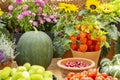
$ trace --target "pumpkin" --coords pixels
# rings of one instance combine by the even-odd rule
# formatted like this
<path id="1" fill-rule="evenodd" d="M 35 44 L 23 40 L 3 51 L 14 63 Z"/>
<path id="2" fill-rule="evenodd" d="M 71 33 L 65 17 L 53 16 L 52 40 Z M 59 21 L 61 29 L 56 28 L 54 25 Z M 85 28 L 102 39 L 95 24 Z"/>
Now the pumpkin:
<path id="1" fill-rule="evenodd" d="M 45 33 L 41 31 L 30 31 L 25 33 L 20 37 L 20 41 L 19 39 L 16 49 L 16 53 L 17 55 L 15 59 L 17 61 L 18 65 L 22 65 L 27 62 L 28 62 L 33 65 L 40 65 L 46 68 L 48 67 L 51 62 L 51 60 L 53 56 L 53 51 L 52 42 L 49 36 Z"/>

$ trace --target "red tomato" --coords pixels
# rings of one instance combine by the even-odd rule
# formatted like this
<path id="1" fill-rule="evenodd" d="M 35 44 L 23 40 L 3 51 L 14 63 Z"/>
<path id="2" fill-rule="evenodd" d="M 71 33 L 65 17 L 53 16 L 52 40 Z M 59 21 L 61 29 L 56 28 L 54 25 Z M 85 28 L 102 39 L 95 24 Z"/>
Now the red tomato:
<path id="1" fill-rule="evenodd" d="M 94 51 L 94 45 L 89 45 L 88 47 L 88 51 Z"/>
<path id="2" fill-rule="evenodd" d="M 80 32 L 79 36 L 81 37 L 79 38 L 83 38 L 87 36 L 87 33 L 85 32 Z"/>
<path id="3" fill-rule="evenodd" d="M 92 45 L 92 40 L 88 40 L 87 43 L 88 46 Z"/>
<path id="4" fill-rule="evenodd" d="M 74 35 L 70 36 L 69 38 L 72 42 L 76 42 L 77 41 L 77 37 Z"/>
<path id="5" fill-rule="evenodd" d="M 81 52 L 86 52 L 88 48 L 89 47 L 85 44 L 80 44 L 79 49 L 80 47 Z"/>
<path id="6" fill-rule="evenodd" d="M 79 80 L 95 80 L 90 77 L 83 77 Z"/>
<path id="7" fill-rule="evenodd" d="M 98 73 L 97 69 L 90 69 L 89 68 L 88 73 L 87 75 L 92 78 L 95 79 L 95 77 L 96 77 Z"/>
<path id="8" fill-rule="evenodd" d="M 106 73 L 101 73 L 101 75 L 106 78 L 107 78 L 108 74 Z"/>
<path id="9" fill-rule="evenodd" d="M 73 44 L 70 45 L 71 49 L 76 50 L 78 49 L 78 45 L 73 43 Z"/>
<path id="10" fill-rule="evenodd" d="M 94 79 L 96 80 L 104 80 L 106 79 L 102 76 L 99 76 Z"/>
<path id="11" fill-rule="evenodd" d="M 86 44 L 87 40 L 87 38 L 83 37 L 82 38 L 81 36 L 80 41 L 82 44 Z"/>

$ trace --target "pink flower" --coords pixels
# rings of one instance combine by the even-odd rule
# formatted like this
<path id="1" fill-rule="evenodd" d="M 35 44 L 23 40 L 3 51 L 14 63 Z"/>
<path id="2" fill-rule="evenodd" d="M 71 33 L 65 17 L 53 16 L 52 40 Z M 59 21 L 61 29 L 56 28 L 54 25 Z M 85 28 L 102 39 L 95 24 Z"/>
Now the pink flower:
<path id="1" fill-rule="evenodd" d="M 28 5 L 24 5 L 23 8 L 23 10 L 27 10 L 28 9 Z"/>
<path id="2" fill-rule="evenodd" d="M 21 13 L 23 14 L 21 15 L 25 16 L 29 16 L 31 13 L 31 11 L 25 11 Z"/>
<path id="3" fill-rule="evenodd" d="M 40 7 L 39 6 L 38 11 L 41 13 L 42 12 L 42 8 Z"/>
<path id="4" fill-rule="evenodd" d="M 8 8 L 9 11 L 12 11 L 13 10 L 13 6 L 11 5 L 9 5 Z"/>
<path id="5" fill-rule="evenodd" d="M 33 26 L 38 26 L 38 22 L 37 21 L 33 21 Z"/>
<path id="6" fill-rule="evenodd" d="M 52 20 L 56 23 L 57 23 L 57 19 L 55 18 Z"/>
<path id="7" fill-rule="evenodd" d="M 51 20 L 49 17 L 47 18 L 46 19 L 47 22 L 51 22 Z"/>
<path id="8" fill-rule="evenodd" d="M 19 20 L 21 20 L 23 17 L 23 15 L 19 14 L 17 18 Z"/>
<path id="9" fill-rule="evenodd" d="M 8 13 L 7 16 L 9 16 L 9 17 L 13 15 L 10 13 Z"/>
<path id="10" fill-rule="evenodd" d="M 22 2 L 22 0 L 16 0 L 15 4 L 16 3 L 17 4 L 21 4 Z"/>
<path id="11" fill-rule="evenodd" d="M 40 24 L 44 24 L 44 22 L 41 18 L 40 20 Z"/>
<path id="12" fill-rule="evenodd" d="M 41 0 L 35 0 L 35 4 L 36 4 L 42 7 L 45 5 L 45 1 Z"/>

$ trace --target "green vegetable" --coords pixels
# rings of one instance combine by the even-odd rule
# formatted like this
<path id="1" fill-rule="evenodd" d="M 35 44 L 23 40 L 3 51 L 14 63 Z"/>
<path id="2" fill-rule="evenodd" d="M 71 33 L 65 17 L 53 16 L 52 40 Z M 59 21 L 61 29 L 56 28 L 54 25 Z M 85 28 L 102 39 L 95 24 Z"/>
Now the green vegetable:
<path id="1" fill-rule="evenodd" d="M 51 62 L 53 55 L 53 49 L 52 42 L 49 36 L 45 33 L 41 31 L 31 31 L 24 33 L 21 37 L 18 43 L 16 50 L 18 55 L 17 54 L 16 60 L 18 64 L 18 65 L 22 65 L 27 62 L 28 62 L 32 65 L 37 64 L 35 65 L 40 65 L 46 68 L 48 67 Z"/>

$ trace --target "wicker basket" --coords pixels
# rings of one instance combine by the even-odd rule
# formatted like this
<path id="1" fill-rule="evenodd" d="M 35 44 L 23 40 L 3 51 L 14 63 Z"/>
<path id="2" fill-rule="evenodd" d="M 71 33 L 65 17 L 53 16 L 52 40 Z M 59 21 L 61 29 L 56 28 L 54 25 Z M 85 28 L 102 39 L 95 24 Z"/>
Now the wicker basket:
<path id="1" fill-rule="evenodd" d="M 8 11 L 8 7 L 11 3 L 13 1 L 9 0 L 0 0 L 0 9 L 1 7 L 2 11 L 7 12 Z"/>
<path id="2" fill-rule="evenodd" d="M 62 2 L 72 4 L 76 5 L 79 9 L 80 11 L 80 9 L 84 9 L 85 8 L 85 4 L 86 0 L 56 0 L 59 2 L 57 3 Z M 103 3 L 104 2 L 109 2 L 109 0 L 99 0 Z"/>

